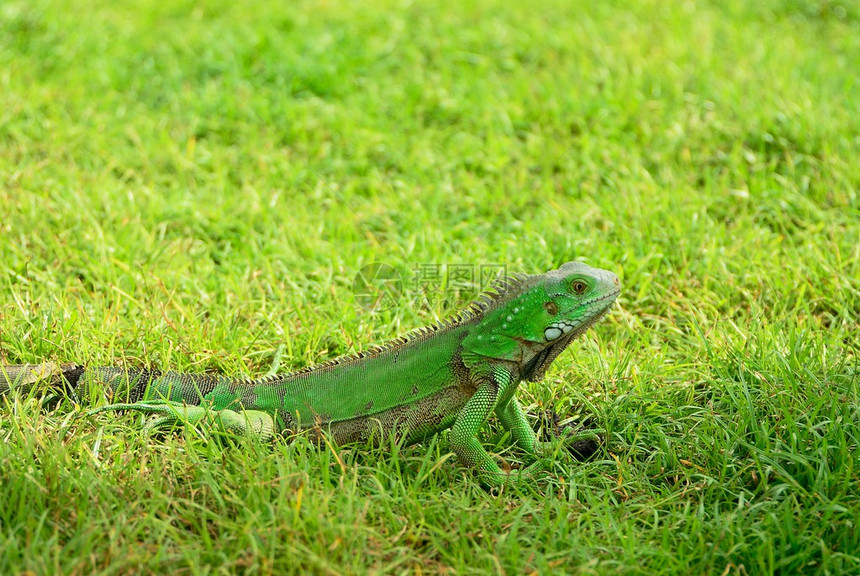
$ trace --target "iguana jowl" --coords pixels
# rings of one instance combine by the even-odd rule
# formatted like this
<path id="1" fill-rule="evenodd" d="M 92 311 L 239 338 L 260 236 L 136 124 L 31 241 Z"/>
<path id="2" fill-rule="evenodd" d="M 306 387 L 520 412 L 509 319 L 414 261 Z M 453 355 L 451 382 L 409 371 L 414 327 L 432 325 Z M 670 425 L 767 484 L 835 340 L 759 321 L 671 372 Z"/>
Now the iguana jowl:
<path id="1" fill-rule="evenodd" d="M 620 292 L 620 282 L 614 274 L 573 261 L 543 274 L 507 277 L 465 310 L 451 318 L 354 355 L 345 356 L 285 375 L 254 380 L 109 367 L 97 368 L 52 364 L 8 366 L 0 368 L 0 395 L 12 388 L 25 388 L 44 378 L 62 376 L 66 384 L 77 390 L 96 382 L 106 385 L 117 403 L 101 409 L 127 409 L 161 414 L 154 424 L 214 421 L 228 429 L 268 437 L 277 432 L 287 434 L 304 431 L 319 438 L 325 433 L 338 444 L 370 440 L 382 443 L 393 434 L 411 444 L 450 427 L 449 444 L 464 465 L 477 468 L 483 481 L 498 485 L 505 477 L 477 438 L 478 431 L 493 411 L 519 447 L 536 457 L 541 447 L 514 394 L 520 381 L 540 381 L 551 363 L 569 344 L 605 314 Z"/>

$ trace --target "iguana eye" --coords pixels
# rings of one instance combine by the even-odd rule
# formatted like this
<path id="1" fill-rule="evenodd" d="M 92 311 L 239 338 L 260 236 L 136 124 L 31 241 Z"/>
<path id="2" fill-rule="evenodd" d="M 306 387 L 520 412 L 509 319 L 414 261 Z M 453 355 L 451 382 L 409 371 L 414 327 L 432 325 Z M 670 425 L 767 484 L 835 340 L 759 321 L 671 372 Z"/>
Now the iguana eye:
<path id="1" fill-rule="evenodd" d="M 584 293 L 587 289 L 587 284 L 581 280 L 577 280 L 571 283 L 571 289 L 575 294 L 580 295 Z"/>

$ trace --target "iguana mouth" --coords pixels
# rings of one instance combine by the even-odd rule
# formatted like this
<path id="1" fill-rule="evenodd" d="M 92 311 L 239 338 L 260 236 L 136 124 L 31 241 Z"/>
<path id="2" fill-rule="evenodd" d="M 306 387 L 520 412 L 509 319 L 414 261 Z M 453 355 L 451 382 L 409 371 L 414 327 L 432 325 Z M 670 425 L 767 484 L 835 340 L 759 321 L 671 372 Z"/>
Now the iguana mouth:
<path id="1" fill-rule="evenodd" d="M 580 324 L 571 331 L 568 335 L 574 338 L 585 332 L 592 326 L 608 313 L 612 303 L 621 292 L 620 289 L 600 297 L 591 300 L 579 305 L 578 307 L 588 307 L 594 304 L 608 300 L 610 302 L 605 307 L 593 316 Z"/>
<path id="2" fill-rule="evenodd" d="M 579 306 L 589 306 L 595 303 L 607 300 L 614 300 L 620 294 L 621 290 L 619 288 L 617 291 L 611 292 L 599 297 L 586 302 Z M 601 313 L 601 315 L 605 313 L 605 311 Z"/>

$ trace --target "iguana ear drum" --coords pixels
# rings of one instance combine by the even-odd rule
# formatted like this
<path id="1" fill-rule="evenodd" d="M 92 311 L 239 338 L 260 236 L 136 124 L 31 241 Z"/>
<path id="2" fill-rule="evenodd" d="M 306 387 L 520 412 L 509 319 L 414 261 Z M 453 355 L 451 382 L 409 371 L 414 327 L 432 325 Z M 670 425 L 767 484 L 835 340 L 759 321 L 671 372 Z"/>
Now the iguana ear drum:
<path id="1" fill-rule="evenodd" d="M 571 324 L 561 321 L 563 322 L 556 322 L 547 327 L 544 331 L 544 335 L 546 340 L 551 342 L 559 338 L 563 334 L 567 334 L 573 330 L 574 326 Z"/>
<path id="2" fill-rule="evenodd" d="M 549 301 L 544 304 L 544 306 L 548 314 L 554 316 L 559 313 L 558 312 L 558 306 L 554 303 L 555 302 Z"/>
<path id="3" fill-rule="evenodd" d="M 562 335 L 563 331 L 555 326 L 552 326 L 545 329 L 544 334 L 545 339 L 549 342 L 553 341 L 559 338 Z"/>

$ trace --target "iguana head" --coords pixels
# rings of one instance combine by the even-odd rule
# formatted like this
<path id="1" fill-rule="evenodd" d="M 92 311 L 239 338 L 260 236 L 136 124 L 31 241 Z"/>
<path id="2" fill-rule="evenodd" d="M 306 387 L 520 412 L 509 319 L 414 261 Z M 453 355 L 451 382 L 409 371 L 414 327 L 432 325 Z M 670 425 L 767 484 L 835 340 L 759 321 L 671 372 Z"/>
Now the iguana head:
<path id="1" fill-rule="evenodd" d="M 544 284 L 546 296 L 543 305 L 546 315 L 534 314 L 528 319 L 536 321 L 529 327 L 531 331 L 542 329 L 543 339 L 547 344 L 552 344 L 564 336 L 573 333 L 580 333 L 589 327 L 594 321 L 605 313 L 619 294 L 621 286 L 618 277 L 614 274 L 605 270 L 593 268 L 578 262 L 569 262 L 557 269 L 546 273 Z"/>
<path id="2" fill-rule="evenodd" d="M 541 379 L 550 363 L 568 346 L 573 339 L 585 331 L 605 314 L 620 292 L 621 286 L 618 277 L 613 273 L 576 262 L 570 262 L 543 274 L 518 278 L 506 283 L 507 287 L 487 309 L 473 332 L 463 341 L 464 357 L 476 358 L 481 357 L 513 361 L 520 365 L 521 378 L 534 381 Z"/>
<path id="3" fill-rule="evenodd" d="M 553 360 L 578 336 L 584 332 L 605 314 L 620 293 L 621 285 L 617 276 L 611 272 L 576 262 L 569 262 L 557 269 L 546 273 L 543 285 L 545 297 L 542 303 L 544 314 L 532 307 L 533 313 L 524 318 L 524 354 L 522 372 L 522 379 L 533 381 L 542 379 L 546 370 Z"/>

